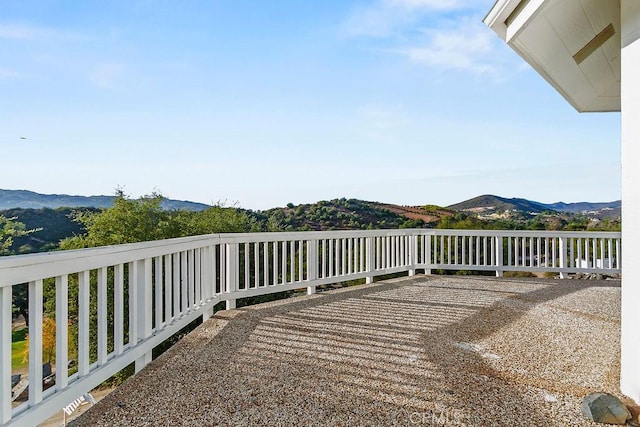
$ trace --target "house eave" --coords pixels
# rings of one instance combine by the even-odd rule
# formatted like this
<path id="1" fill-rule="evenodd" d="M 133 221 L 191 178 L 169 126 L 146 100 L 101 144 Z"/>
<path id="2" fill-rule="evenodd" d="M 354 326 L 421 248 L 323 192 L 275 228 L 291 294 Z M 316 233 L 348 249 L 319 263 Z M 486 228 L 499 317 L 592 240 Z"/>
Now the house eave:
<path id="1" fill-rule="evenodd" d="M 620 3 L 616 0 L 518 0 L 498 0 L 483 20 L 486 24 L 570 103 L 579 112 L 620 111 Z M 609 30 L 607 35 L 603 33 L 603 29 Z"/>

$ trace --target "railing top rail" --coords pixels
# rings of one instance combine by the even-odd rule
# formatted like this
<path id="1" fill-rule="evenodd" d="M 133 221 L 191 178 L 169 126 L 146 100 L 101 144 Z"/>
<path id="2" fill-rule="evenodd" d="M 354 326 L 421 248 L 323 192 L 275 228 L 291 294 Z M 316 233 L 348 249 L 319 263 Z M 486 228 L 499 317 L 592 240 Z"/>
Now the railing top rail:
<path id="1" fill-rule="evenodd" d="M 584 231 L 561 231 L 539 230 L 476 230 L 454 229 L 426 229 L 426 234 L 436 235 L 481 236 L 512 237 L 552 237 L 575 238 L 595 237 L 600 238 L 621 238 L 621 232 Z"/>
<path id="2" fill-rule="evenodd" d="M 580 238 L 591 237 L 616 239 L 621 237 L 621 232 L 605 232 L 502 230 L 463 230 L 441 229 L 383 229 L 377 230 L 311 231 L 213 234 L 102 247 L 34 254 L 0 257 L 0 287 L 103 267 L 219 244 L 228 244 L 298 240 L 317 240 L 355 237 L 414 236 L 418 235 L 433 236 L 462 236 Z"/>

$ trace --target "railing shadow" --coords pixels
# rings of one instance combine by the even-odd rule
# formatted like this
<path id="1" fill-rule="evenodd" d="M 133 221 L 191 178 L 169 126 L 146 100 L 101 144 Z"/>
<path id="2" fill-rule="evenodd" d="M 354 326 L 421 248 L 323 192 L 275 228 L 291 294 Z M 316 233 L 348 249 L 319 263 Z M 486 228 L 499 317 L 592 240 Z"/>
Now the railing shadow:
<path id="1" fill-rule="evenodd" d="M 538 306 L 588 288 L 619 285 L 580 281 L 545 282 L 541 281 L 514 281 L 522 292 L 505 290 L 506 279 L 474 278 L 420 278 L 352 288 L 305 298 L 270 303 L 218 314 L 104 399 L 72 425 L 489 425 L 559 425 L 556 410 L 530 393 L 541 384 L 533 384 L 525 378 L 510 378 L 473 346 L 517 322 Z M 557 387 L 550 392 L 571 393 L 569 388 Z"/>

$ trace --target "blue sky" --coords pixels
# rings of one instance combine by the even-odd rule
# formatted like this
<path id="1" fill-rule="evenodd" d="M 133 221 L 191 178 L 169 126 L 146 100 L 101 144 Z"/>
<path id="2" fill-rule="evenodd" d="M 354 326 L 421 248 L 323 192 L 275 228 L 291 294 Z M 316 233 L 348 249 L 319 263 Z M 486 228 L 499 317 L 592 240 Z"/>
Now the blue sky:
<path id="1" fill-rule="evenodd" d="M 610 201 L 620 198 L 620 118 L 618 113 L 579 114 L 481 22 L 494 0 L 379 0 L 310 2 L 297 0 L 122 1 L 0 0 L 0 188 L 87 195 L 112 194 L 118 185 L 134 197 L 158 190 L 167 197 L 208 203 L 224 201 L 255 210 L 343 197 L 411 205 L 428 203 L 448 205 L 482 194 L 527 198 L 543 202 Z"/>

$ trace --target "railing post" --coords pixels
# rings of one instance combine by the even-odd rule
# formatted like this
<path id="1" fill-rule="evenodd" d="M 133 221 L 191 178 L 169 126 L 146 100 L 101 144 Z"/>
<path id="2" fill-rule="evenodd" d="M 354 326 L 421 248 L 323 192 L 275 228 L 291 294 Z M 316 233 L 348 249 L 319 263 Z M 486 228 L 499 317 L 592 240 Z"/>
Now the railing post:
<path id="1" fill-rule="evenodd" d="M 202 289 L 203 293 L 202 297 L 203 301 L 209 301 L 215 294 L 215 278 L 213 273 L 215 260 L 215 246 L 206 246 L 202 251 L 201 255 L 203 259 L 202 265 L 203 269 L 202 279 Z M 215 307 L 211 306 L 204 310 L 202 318 L 203 322 L 213 316 Z"/>
<path id="2" fill-rule="evenodd" d="M 432 275 L 432 270 L 431 268 L 433 259 L 432 250 L 432 235 L 428 233 L 425 233 L 424 238 L 424 256 L 425 272 L 424 270 L 425 275 Z"/>
<path id="3" fill-rule="evenodd" d="M 225 293 L 231 293 L 236 292 L 238 288 L 238 280 L 239 258 L 238 243 L 228 243 L 226 246 L 226 286 Z M 226 299 L 226 310 L 236 309 L 236 299 Z"/>
<path id="4" fill-rule="evenodd" d="M 137 309 L 138 313 L 136 325 L 138 340 L 143 340 L 147 338 L 151 335 L 152 327 L 152 266 L 151 259 L 135 261 L 136 267 L 135 283 L 137 298 Z M 135 371 L 136 373 L 143 369 L 152 359 L 152 351 L 150 350 L 144 354 L 135 361 Z"/>
<path id="5" fill-rule="evenodd" d="M 0 287 L 0 382 L 0 423 L 4 424 L 11 419 L 12 412 L 11 379 L 12 370 L 11 363 L 11 347 L 12 337 L 11 333 L 12 315 L 12 286 Z"/>
<path id="6" fill-rule="evenodd" d="M 307 278 L 308 282 L 314 282 L 318 277 L 318 240 L 307 240 Z M 307 287 L 307 294 L 311 295 L 316 293 L 316 285 L 311 285 Z"/>
<path id="7" fill-rule="evenodd" d="M 568 242 L 566 237 L 559 237 L 559 267 L 562 269 L 567 268 L 568 264 L 567 253 Z M 560 275 L 560 279 L 564 279 L 568 277 L 567 273 L 561 270 Z"/>
<path id="8" fill-rule="evenodd" d="M 416 273 L 417 257 L 418 248 L 416 235 L 408 235 L 409 241 L 408 250 L 409 266 L 408 275 L 413 277 Z"/>
<path id="9" fill-rule="evenodd" d="M 503 271 L 504 263 L 504 253 L 503 240 L 502 236 L 497 236 L 494 238 L 495 244 L 495 261 L 497 269 L 496 270 L 496 277 L 502 277 L 504 270 Z"/>
<path id="10" fill-rule="evenodd" d="M 366 283 L 369 284 L 373 282 L 374 260 L 374 254 L 373 250 L 374 246 L 374 237 L 366 237 L 365 241 L 366 249 L 366 263 L 365 268 L 366 266 L 366 272 L 369 273 L 366 277 Z"/>

